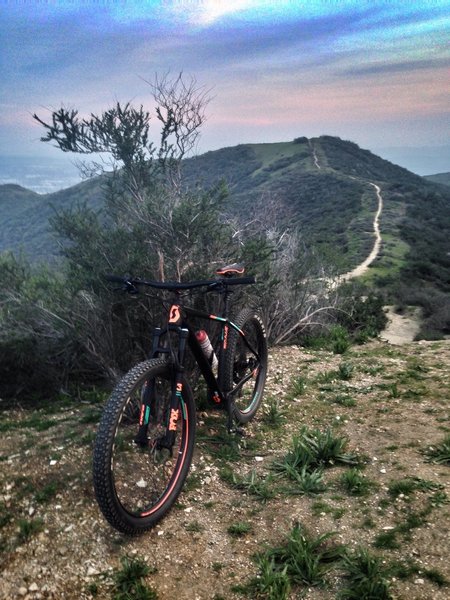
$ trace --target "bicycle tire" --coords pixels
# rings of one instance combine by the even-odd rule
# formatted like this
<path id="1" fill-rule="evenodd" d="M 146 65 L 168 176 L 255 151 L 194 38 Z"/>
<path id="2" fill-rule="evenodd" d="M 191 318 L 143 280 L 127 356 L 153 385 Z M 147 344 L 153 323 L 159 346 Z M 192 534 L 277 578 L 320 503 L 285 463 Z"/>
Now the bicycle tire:
<path id="1" fill-rule="evenodd" d="M 239 423 L 246 423 L 253 418 L 261 403 L 266 379 L 268 355 L 266 332 L 261 318 L 253 309 L 243 309 L 233 322 L 243 333 L 246 338 L 257 352 L 259 359 L 247 347 L 241 334 L 233 328 L 229 328 L 227 344 L 225 349 L 224 358 L 223 380 L 226 392 L 230 392 L 240 380 L 251 375 L 251 377 L 232 398 L 231 403 L 232 414 Z"/>
<path id="2" fill-rule="evenodd" d="M 175 443 L 171 452 L 157 444 L 166 431 L 169 416 L 171 392 L 173 383 L 173 371 L 165 359 L 153 359 L 138 364 L 125 375 L 117 385 L 105 407 L 98 429 L 93 452 L 93 480 L 96 499 L 104 516 L 113 527 L 122 533 L 135 534 L 151 528 L 169 511 L 181 491 L 188 473 L 193 453 L 196 420 L 194 400 L 191 389 L 186 380 L 182 380 L 182 392 L 180 396 L 180 406 Z M 144 446 L 137 444 L 134 439 L 138 431 L 144 385 L 153 385 L 153 391 L 148 432 L 148 445 Z"/>

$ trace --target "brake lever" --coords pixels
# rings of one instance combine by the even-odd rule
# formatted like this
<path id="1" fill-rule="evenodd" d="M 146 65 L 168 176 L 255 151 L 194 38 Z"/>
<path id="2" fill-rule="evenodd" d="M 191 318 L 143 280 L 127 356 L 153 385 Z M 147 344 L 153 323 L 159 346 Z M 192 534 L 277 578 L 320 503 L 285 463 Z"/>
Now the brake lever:
<path id="1" fill-rule="evenodd" d="M 134 284 L 129 281 L 127 281 L 125 282 L 124 291 L 125 291 L 131 295 L 135 295 L 139 294 L 139 290 L 138 289 Z"/>
<path id="2" fill-rule="evenodd" d="M 129 281 L 125 281 L 122 286 L 113 288 L 113 292 L 124 292 L 128 293 L 132 295 L 136 295 L 140 293 L 138 289 L 134 284 Z"/>
<path id="3" fill-rule="evenodd" d="M 220 292 L 223 288 L 223 284 L 221 281 L 217 281 L 207 286 L 206 290 L 207 292 L 214 291 L 218 291 Z"/>

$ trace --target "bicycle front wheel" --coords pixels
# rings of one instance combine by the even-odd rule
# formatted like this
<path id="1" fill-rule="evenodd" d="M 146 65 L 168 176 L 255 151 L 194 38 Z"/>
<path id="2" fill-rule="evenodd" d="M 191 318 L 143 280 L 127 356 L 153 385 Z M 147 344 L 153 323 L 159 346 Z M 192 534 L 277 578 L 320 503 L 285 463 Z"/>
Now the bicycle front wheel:
<path id="1" fill-rule="evenodd" d="M 95 494 L 99 505 L 105 517 L 112 526 L 123 533 L 134 534 L 150 528 L 165 515 L 174 503 L 182 488 L 188 472 L 192 458 L 195 432 L 195 406 L 191 390 L 187 382 L 183 381 L 181 394 L 177 394 L 179 402 L 176 423 L 175 442 L 172 446 L 165 441 L 169 420 L 174 415 L 169 415 L 173 384 L 173 371 L 164 359 L 154 359 L 136 365 L 117 385 L 105 407 L 96 437 L 93 458 L 93 475 Z M 142 405 L 145 396 L 149 421 L 146 439 L 137 439 Z"/>
<path id="2" fill-rule="evenodd" d="M 253 418 L 262 400 L 267 372 L 268 350 L 265 330 L 261 319 L 257 313 L 250 309 L 243 309 L 233 322 L 239 329 L 230 328 L 224 356 L 224 383 L 226 391 L 231 397 L 231 405 L 234 416 L 239 423 L 246 423 Z"/>

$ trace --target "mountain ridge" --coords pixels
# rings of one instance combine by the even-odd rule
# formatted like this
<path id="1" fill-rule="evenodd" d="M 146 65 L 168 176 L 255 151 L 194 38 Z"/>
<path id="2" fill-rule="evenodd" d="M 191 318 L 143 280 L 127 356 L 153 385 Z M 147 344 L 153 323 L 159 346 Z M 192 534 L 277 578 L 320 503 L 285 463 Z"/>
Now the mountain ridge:
<path id="1" fill-rule="evenodd" d="M 385 203 L 380 222 L 383 249 L 372 267 L 370 280 L 395 278 L 413 247 L 422 245 L 431 257 L 431 263 L 439 262 L 439 252 L 432 246 L 435 238 L 440 249 L 446 234 L 450 234 L 444 220 L 450 206 L 450 193 L 445 186 L 415 174 L 376 155 L 352 142 L 329 136 L 315 138 L 297 137 L 293 141 L 261 144 L 241 144 L 212 151 L 182 162 L 183 179 L 187 187 L 194 190 L 201 185 L 208 187 L 225 178 L 229 194 L 221 209 L 228 216 L 242 221 L 250 217 L 266 220 L 265 227 L 270 227 L 276 222 L 278 227 L 299 231 L 305 243 L 314 245 L 323 256 L 337 260 L 340 273 L 350 272 L 370 253 L 374 242 L 372 222 L 377 208 L 377 199 L 373 185 L 380 185 Z M 40 195 L 14 184 L 0 185 L 0 204 L 4 218 L 0 233 L 0 251 L 10 249 L 17 253 L 22 249 L 36 260 L 52 260 L 57 254 L 57 243 L 50 235 L 48 223 L 55 210 L 66 210 L 77 204 L 85 204 L 97 210 L 102 208 L 101 177 L 46 195 Z M 426 225 L 426 237 L 421 231 Z M 445 265 L 437 265 L 440 272 Z M 437 279 L 446 277 L 441 272 Z"/>
<path id="2" fill-rule="evenodd" d="M 425 179 L 442 185 L 450 186 L 450 172 L 443 172 L 425 176 Z"/>

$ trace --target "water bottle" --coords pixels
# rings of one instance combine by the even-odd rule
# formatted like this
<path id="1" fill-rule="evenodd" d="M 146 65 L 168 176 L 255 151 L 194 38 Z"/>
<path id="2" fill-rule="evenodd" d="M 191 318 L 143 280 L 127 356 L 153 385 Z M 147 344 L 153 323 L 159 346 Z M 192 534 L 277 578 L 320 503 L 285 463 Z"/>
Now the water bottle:
<path id="1" fill-rule="evenodd" d="M 199 342 L 203 352 L 206 357 L 210 363 L 214 371 L 217 371 L 218 364 L 218 360 L 215 354 L 211 343 L 207 333 L 205 330 L 200 330 L 195 333 L 197 339 Z"/>

